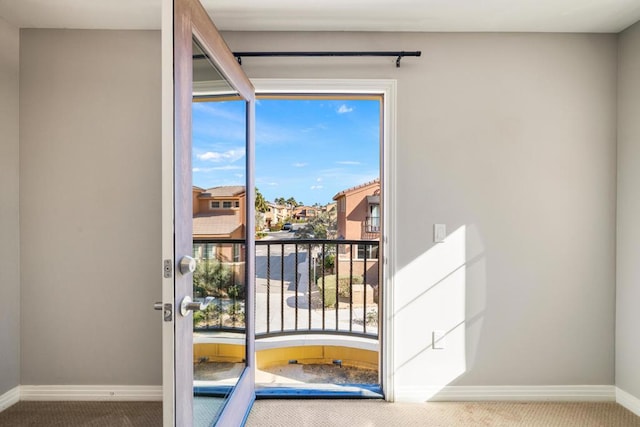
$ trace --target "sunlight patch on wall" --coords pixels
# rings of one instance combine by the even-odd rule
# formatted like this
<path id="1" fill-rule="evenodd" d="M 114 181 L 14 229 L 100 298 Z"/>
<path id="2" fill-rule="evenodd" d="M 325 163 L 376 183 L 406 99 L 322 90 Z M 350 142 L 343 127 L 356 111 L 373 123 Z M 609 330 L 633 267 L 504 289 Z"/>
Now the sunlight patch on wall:
<path id="1" fill-rule="evenodd" d="M 396 400 L 427 401 L 467 370 L 467 323 L 470 313 L 467 306 L 468 278 L 469 261 L 478 257 L 469 257 L 467 227 L 463 225 L 447 236 L 444 242 L 436 244 L 397 273 L 395 281 L 395 368 Z M 484 262 L 482 268 L 474 270 L 473 275 L 484 274 Z M 481 297 L 484 306 L 484 290 Z M 478 294 L 475 288 L 472 293 Z"/>

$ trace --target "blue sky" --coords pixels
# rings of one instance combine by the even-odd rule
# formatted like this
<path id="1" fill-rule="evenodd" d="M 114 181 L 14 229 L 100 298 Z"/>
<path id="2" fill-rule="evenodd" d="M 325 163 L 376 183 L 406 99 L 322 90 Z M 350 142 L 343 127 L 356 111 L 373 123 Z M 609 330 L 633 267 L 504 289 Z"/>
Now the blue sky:
<path id="1" fill-rule="evenodd" d="M 256 185 L 267 200 L 272 202 L 276 197 L 293 198 L 308 205 L 316 203 L 327 204 L 338 191 L 379 178 L 380 102 L 373 100 L 280 100 L 260 99 L 256 107 Z M 246 160 L 244 146 L 245 106 L 243 101 L 227 101 L 223 102 L 195 102 L 193 108 L 193 183 L 199 187 L 208 188 L 221 185 L 244 185 Z"/>

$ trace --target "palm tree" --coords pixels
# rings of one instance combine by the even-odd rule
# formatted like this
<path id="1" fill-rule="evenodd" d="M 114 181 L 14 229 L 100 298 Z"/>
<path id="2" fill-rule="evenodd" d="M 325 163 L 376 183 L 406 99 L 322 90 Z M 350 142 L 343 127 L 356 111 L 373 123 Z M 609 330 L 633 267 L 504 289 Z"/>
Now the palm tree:
<path id="1" fill-rule="evenodd" d="M 266 201 L 263 196 L 260 192 L 258 188 L 256 187 L 255 209 L 259 212 L 264 213 L 268 211 L 269 207 Z"/>

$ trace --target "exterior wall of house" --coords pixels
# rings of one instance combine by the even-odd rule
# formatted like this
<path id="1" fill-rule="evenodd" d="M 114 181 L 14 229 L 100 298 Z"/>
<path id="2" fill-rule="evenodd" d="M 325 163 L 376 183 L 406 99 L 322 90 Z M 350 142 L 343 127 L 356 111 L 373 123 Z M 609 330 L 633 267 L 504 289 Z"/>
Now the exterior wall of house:
<path id="1" fill-rule="evenodd" d="M 638 337 L 638 325 L 640 325 L 640 312 L 637 307 L 640 302 L 640 264 L 637 257 L 640 252 L 640 185 L 640 22 L 622 32 L 619 38 L 618 131 L 618 163 L 617 258 L 616 354 L 616 386 L 640 400 L 640 341 Z"/>
<path id="2" fill-rule="evenodd" d="M 244 194 L 237 196 L 218 196 L 206 198 L 199 198 L 195 191 L 194 194 L 194 213 L 207 214 L 213 214 L 217 212 L 219 213 L 223 211 L 232 211 L 239 217 L 239 222 L 244 223 L 246 216 L 246 197 Z M 211 201 L 219 201 L 221 206 L 224 201 L 231 201 L 233 207 L 229 209 L 223 208 L 211 208 Z M 236 209 L 235 202 L 239 202 L 239 206 Z"/>
<path id="3" fill-rule="evenodd" d="M 0 198 L 0 396 L 20 384 L 20 277 L 19 198 L 19 30 L 8 24 L 0 18 Z"/>
<path id="4" fill-rule="evenodd" d="M 239 217 L 243 217 L 244 213 L 244 204 L 242 199 L 236 196 L 221 196 L 220 197 L 202 198 L 198 199 L 199 210 L 198 208 L 199 213 L 204 214 L 210 214 L 223 211 L 227 211 L 231 210 L 238 213 Z M 232 201 L 232 208 L 222 208 L 224 201 Z M 211 208 L 211 201 L 216 201 L 220 202 L 220 208 Z M 235 206 L 236 201 L 241 203 L 237 209 Z"/>
<path id="5" fill-rule="evenodd" d="M 269 210 L 265 214 L 265 220 L 269 226 L 273 226 L 280 222 L 284 222 L 287 217 L 289 216 L 287 208 L 285 207 L 273 204 L 269 204 Z"/>
<path id="6" fill-rule="evenodd" d="M 604 34 L 327 33 L 227 32 L 224 36 L 232 50 L 269 51 L 275 46 L 287 51 L 360 50 L 423 50 L 422 58 L 403 58 L 401 68 L 394 67 L 395 58 L 244 58 L 243 69 L 254 78 L 397 79 L 397 138 L 395 146 L 396 180 L 387 183 L 396 200 L 394 228 L 388 232 L 396 245 L 391 253 L 394 269 L 394 363 L 396 398 L 426 399 L 443 386 L 606 384 L 614 383 L 616 186 L 616 116 L 617 36 Z M 432 330 L 448 331 L 446 349 L 434 351 L 430 346 Z M 434 223 L 445 223 L 449 234 L 445 243 L 432 243 Z"/>
<path id="7" fill-rule="evenodd" d="M 21 379 L 23 385 L 158 385 L 162 382 L 161 359 L 161 315 L 152 308 L 153 301 L 161 300 L 161 47 L 159 31 L 34 30 L 22 29 L 20 44 L 20 212 L 22 303 L 22 360 Z"/>
<path id="8" fill-rule="evenodd" d="M 357 259 L 358 250 L 354 245 L 353 250 L 353 261 L 350 260 L 349 248 L 341 247 L 338 259 L 338 273 L 340 277 L 347 276 L 351 273 L 354 277 L 361 276 L 363 277 L 364 283 L 374 287 L 379 284 L 379 276 L 378 263 L 376 260 L 374 263 L 370 257 L 367 258 L 366 267 L 366 278 L 365 275 L 365 264 L 364 259 Z"/>
<path id="9" fill-rule="evenodd" d="M 338 212 L 338 217 L 344 220 L 338 222 L 338 235 L 342 236 L 346 239 L 363 239 L 363 228 L 369 213 L 368 210 L 367 196 L 374 195 L 375 192 L 380 190 L 380 183 L 369 185 L 349 192 L 345 197 L 345 212 Z"/>
<path id="10" fill-rule="evenodd" d="M 342 212 L 338 212 L 337 233 L 338 237 L 343 237 L 348 240 L 362 240 L 366 238 L 363 235 L 363 228 L 368 215 L 368 209 L 367 196 L 370 196 L 380 190 L 380 183 L 367 185 L 348 192 L 345 196 L 340 197 L 344 202 L 345 210 Z M 357 259 L 358 255 L 358 249 L 355 245 L 352 252 L 353 264 L 350 260 L 348 248 L 345 248 L 347 251 L 338 257 L 339 263 L 339 275 L 348 275 L 351 270 L 354 275 L 364 276 L 365 270 L 365 266 L 364 259 Z M 379 281 L 378 272 L 378 262 L 372 262 L 370 257 L 367 261 L 365 283 L 369 284 L 373 286 L 377 286 Z"/>
<path id="11" fill-rule="evenodd" d="M 193 215 L 199 214 L 200 210 L 200 202 L 198 197 L 201 192 L 200 190 L 193 189 L 192 194 L 192 201 Z"/>

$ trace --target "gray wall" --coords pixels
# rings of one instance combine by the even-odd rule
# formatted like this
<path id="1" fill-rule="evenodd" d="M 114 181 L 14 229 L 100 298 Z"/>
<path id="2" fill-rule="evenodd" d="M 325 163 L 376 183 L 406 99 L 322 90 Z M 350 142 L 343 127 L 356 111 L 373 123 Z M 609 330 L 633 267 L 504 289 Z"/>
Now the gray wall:
<path id="1" fill-rule="evenodd" d="M 161 324 L 159 314 L 151 309 L 153 301 L 161 299 L 161 187 L 161 148 L 160 35 L 158 31 L 99 31 L 21 30 L 20 59 L 20 211 L 22 293 L 22 384 L 95 384 L 152 385 L 161 383 Z"/>
<path id="2" fill-rule="evenodd" d="M 397 214 L 395 370 L 399 388 L 406 390 L 432 385 L 509 385 L 614 384 L 616 125 L 616 35 L 281 33 L 226 33 L 233 50 L 422 49 L 423 58 L 406 58 L 398 70 L 390 59 L 245 59 L 243 67 L 251 77 L 388 78 L 398 79 Z M 160 45 L 158 32 L 51 31 L 23 30 L 21 43 L 20 98 L 22 325 L 22 384 L 160 384 L 160 322 L 150 303 L 160 297 Z M 436 247 L 431 242 L 433 223 L 446 223 L 453 236 L 463 236 Z M 434 352 L 428 346 L 432 329 L 451 330 L 447 349 Z M 449 247 L 456 255 L 449 271 L 440 260 Z"/>
<path id="3" fill-rule="evenodd" d="M 8 24 L 0 18 L 0 395 L 20 384 L 20 281 L 19 202 L 19 134 L 18 123 L 19 101 L 18 87 L 19 83 L 19 31 Z"/>
<path id="4" fill-rule="evenodd" d="M 398 80 L 397 166 L 397 225 L 395 333 L 395 372 L 399 394 L 426 397 L 425 385 L 521 385 L 614 384 L 616 164 L 616 35 L 531 34 L 255 33 L 227 32 L 225 36 L 232 50 L 423 50 L 422 58 L 405 58 L 398 70 L 391 59 L 243 59 L 243 67 L 251 78 L 389 78 Z M 455 238 L 439 247 L 432 243 L 432 224 L 445 222 Z M 449 331 L 447 350 L 435 351 L 428 346 L 433 329 Z"/>
<path id="5" fill-rule="evenodd" d="M 640 340 L 638 340 L 638 328 L 640 324 L 640 313 L 638 306 L 640 299 L 640 263 L 638 257 L 640 253 L 640 225 L 637 220 L 640 216 L 640 81 L 640 22 L 621 33 L 619 40 L 618 133 L 618 189 L 617 280 L 616 341 L 616 386 L 640 399 Z"/>

